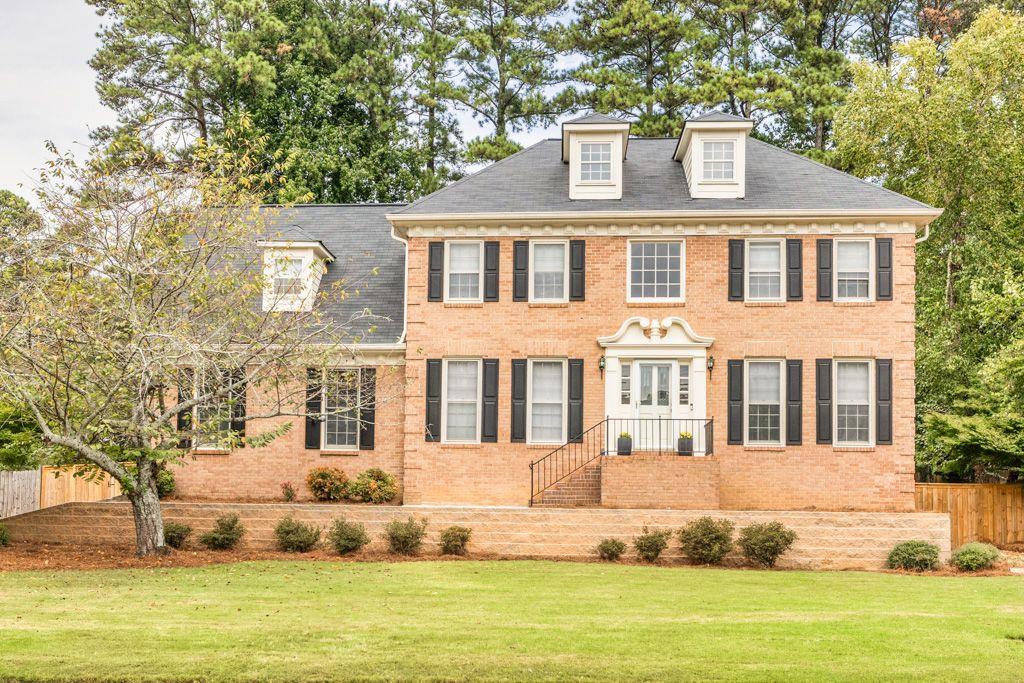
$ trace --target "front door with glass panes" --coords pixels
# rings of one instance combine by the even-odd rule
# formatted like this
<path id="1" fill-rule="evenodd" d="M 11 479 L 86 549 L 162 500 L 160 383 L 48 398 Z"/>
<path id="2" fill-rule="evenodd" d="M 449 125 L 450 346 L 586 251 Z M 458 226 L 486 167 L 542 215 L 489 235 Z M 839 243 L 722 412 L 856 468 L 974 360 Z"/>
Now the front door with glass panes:
<path id="1" fill-rule="evenodd" d="M 647 450 L 665 448 L 672 444 L 673 430 L 673 408 L 672 404 L 673 384 L 673 363 L 665 361 L 638 361 L 637 366 L 636 388 L 637 406 L 637 419 L 633 427 L 634 447 L 640 450 Z"/>

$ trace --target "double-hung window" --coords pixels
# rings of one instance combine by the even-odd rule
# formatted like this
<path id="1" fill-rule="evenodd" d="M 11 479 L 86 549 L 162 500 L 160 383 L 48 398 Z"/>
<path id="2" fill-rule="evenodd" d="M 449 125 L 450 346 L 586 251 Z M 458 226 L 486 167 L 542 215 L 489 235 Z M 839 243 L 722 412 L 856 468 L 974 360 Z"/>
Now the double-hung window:
<path id="1" fill-rule="evenodd" d="M 872 294 L 871 279 L 872 263 L 872 240 L 863 240 L 837 239 L 835 243 L 836 300 L 859 301 L 870 301 Z"/>
<path id="2" fill-rule="evenodd" d="M 835 419 L 836 431 L 835 440 L 836 445 L 869 445 L 871 441 L 871 362 L 866 360 L 836 360 L 835 367 L 836 414 Z"/>
<path id="3" fill-rule="evenodd" d="M 784 264 L 784 249 L 782 240 L 746 240 L 747 259 L 746 299 L 750 301 L 781 301 L 783 297 L 782 287 Z"/>
<path id="4" fill-rule="evenodd" d="M 303 267 L 303 258 L 281 257 L 275 260 L 273 280 L 273 295 L 275 299 L 301 298 L 303 287 L 302 271 Z"/>
<path id="5" fill-rule="evenodd" d="M 684 242 L 680 240 L 664 241 L 629 241 L 628 285 L 629 301 L 683 301 L 685 293 L 684 281 L 685 259 Z"/>
<path id="6" fill-rule="evenodd" d="M 227 449 L 231 427 L 231 395 L 225 395 L 199 403 L 194 409 L 193 416 L 195 422 L 196 437 L 195 446 L 201 449 Z M 213 371 L 202 374 L 194 380 L 194 389 L 196 398 L 212 394 L 225 385 L 226 379 L 220 377 L 218 372 Z"/>
<path id="7" fill-rule="evenodd" d="M 322 442 L 324 450 L 359 450 L 360 371 L 356 369 L 333 369 L 327 371 L 323 387 L 323 403 Z"/>
<path id="8" fill-rule="evenodd" d="M 567 292 L 568 252 L 568 243 L 564 241 L 530 241 L 531 256 L 529 261 L 531 270 L 530 281 L 530 300 L 542 302 L 563 302 L 568 300 Z"/>
<path id="9" fill-rule="evenodd" d="M 703 180 L 708 181 L 730 181 L 734 179 L 734 141 L 724 140 L 726 141 L 703 141 Z"/>
<path id="10" fill-rule="evenodd" d="M 475 302 L 482 301 L 481 272 L 482 268 L 484 247 L 482 241 L 446 241 L 447 276 L 445 284 L 445 299 L 449 301 L 464 301 Z"/>
<path id="11" fill-rule="evenodd" d="M 580 144 L 580 170 L 582 182 L 609 183 L 612 179 L 612 142 L 585 142 Z"/>
<path id="12" fill-rule="evenodd" d="M 480 441 L 480 430 L 482 379 L 481 361 L 477 359 L 452 359 L 444 361 L 444 386 L 443 433 L 445 442 L 465 442 L 472 443 Z"/>
<path id="13" fill-rule="evenodd" d="M 747 404 L 746 425 L 747 443 L 755 445 L 780 445 L 783 441 L 781 417 L 781 409 L 783 392 L 782 379 L 783 362 L 779 360 L 751 360 L 746 362 Z"/>
<path id="14" fill-rule="evenodd" d="M 565 360 L 531 359 L 529 363 L 529 388 L 528 430 L 530 443 L 563 443 L 565 439 L 566 415 L 567 373 Z"/>

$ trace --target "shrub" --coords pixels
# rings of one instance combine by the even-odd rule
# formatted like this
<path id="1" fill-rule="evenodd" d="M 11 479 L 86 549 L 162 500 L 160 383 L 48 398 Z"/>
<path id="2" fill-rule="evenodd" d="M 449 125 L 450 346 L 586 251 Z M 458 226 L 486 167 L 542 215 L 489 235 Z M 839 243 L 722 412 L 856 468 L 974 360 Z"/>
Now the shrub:
<path id="1" fill-rule="evenodd" d="M 4 525 L 0 523 L 0 547 L 5 547 L 10 545 L 10 534 L 8 528 Z"/>
<path id="2" fill-rule="evenodd" d="M 600 559 L 608 561 L 615 561 L 619 559 L 622 554 L 626 551 L 626 543 L 618 539 L 608 538 L 602 540 L 597 546 L 596 551 Z"/>
<path id="3" fill-rule="evenodd" d="M 328 542 L 338 554 L 344 555 L 358 550 L 369 544 L 370 540 L 363 525 L 358 523 L 349 523 L 343 518 L 335 519 L 327 537 Z"/>
<path id="4" fill-rule="evenodd" d="M 282 482 L 280 485 L 282 493 L 282 496 L 285 502 L 293 502 L 297 496 L 295 488 L 291 482 Z"/>
<path id="5" fill-rule="evenodd" d="M 389 543 L 391 550 L 399 554 L 410 555 L 417 553 L 421 546 L 426 532 L 427 519 L 417 522 L 413 517 L 409 517 L 408 521 L 393 520 L 386 525 L 385 536 Z"/>
<path id="6" fill-rule="evenodd" d="M 314 498 L 319 501 L 332 502 L 340 501 L 345 497 L 348 484 L 348 476 L 341 470 L 334 467 L 320 467 L 311 469 L 307 476 L 307 484 Z"/>
<path id="7" fill-rule="evenodd" d="M 278 523 L 274 531 L 278 546 L 284 552 L 308 552 L 316 546 L 321 536 L 321 528 L 294 520 L 291 516 L 287 516 Z"/>
<path id="8" fill-rule="evenodd" d="M 161 468 L 157 473 L 156 478 L 156 485 L 158 496 L 161 500 L 174 494 L 176 490 L 176 481 L 173 472 Z"/>
<path id="9" fill-rule="evenodd" d="M 348 485 L 348 497 L 353 500 L 378 504 L 389 502 L 397 496 L 398 491 L 397 482 L 394 476 L 378 468 L 370 468 L 356 476 L 355 480 Z"/>
<path id="10" fill-rule="evenodd" d="M 193 529 L 187 525 L 174 522 L 166 522 L 164 528 L 165 544 L 175 549 L 181 549 L 185 544 Z"/>
<path id="11" fill-rule="evenodd" d="M 733 547 L 732 536 L 734 525 L 731 521 L 724 519 L 717 520 L 707 515 L 690 522 L 679 531 L 679 537 L 683 551 L 690 558 L 700 564 L 719 564 Z"/>
<path id="12" fill-rule="evenodd" d="M 953 552 L 950 563 L 959 570 L 971 572 L 991 568 L 999 559 L 1000 553 L 993 545 L 977 542 L 972 542 L 964 545 Z"/>
<path id="13" fill-rule="evenodd" d="M 769 568 L 774 567 L 779 557 L 789 549 L 797 538 L 796 534 L 779 522 L 775 521 L 770 523 L 754 524 L 743 528 L 740 532 L 737 544 L 746 558 L 752 562 L 761 566 Z"/>
<path id="14" fill-rule="evenodd" d="M 897 544 L 888 555 L 887 564 L 888 568 L 921 571 L 936 569 L 939 562 L 939 548 L 934 544 L 919 540 L 911 540 Z"/>
<path id="15" fill-rule="evenodd" d="M 648 562 L 655 562 L 663 551 L 667 548 L 671 533 L 670 531 L 651 531 L 644 525 L 641 534 L 634 539 L 633 544 L 639 558 Z"/>
<path id="16" fill-rule="evenodd" d="M 214 529 L 203 534 L 199 538 L 199 542 L 205 547 L 211 550 L 226 550 L 234 548 L 246 532 L 237 514 L 232 514 L 217 519 Z"/>
<path id="17" fill-rule="evenodd" d="M 440 547 L 443 554 L 456 555 L 466 555 L 466 548 L 471 536 L 471 529 L 460 526 L 450 526 L 442 531 L 440 535 Z"/>

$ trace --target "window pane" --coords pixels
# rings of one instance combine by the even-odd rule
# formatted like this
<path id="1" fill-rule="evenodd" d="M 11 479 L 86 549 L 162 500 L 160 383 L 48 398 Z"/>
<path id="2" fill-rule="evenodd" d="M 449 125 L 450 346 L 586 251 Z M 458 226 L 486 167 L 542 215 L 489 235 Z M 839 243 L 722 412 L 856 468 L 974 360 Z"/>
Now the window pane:
<path id="1" fill-rule="evenodd" d="M 682 244 L 677 241 L 672 242 L 639 242 L 631 243 L 630 252 L 630 297 L 635 298 L 660 299 L 670 298 L 677 299 L 682 297 Z"/>
<path id="2" fill-rule="evenodd" d="M 562 441 L 563 407 L 563 364 L 559 362 L 536 361 L 532 363 L 531 400 L 531 441 Z"/>
<path id="3" fill-rule="evenodd" d="M 476 440 L 476 427 L 477 423 L 475 403 L 455 403 L 449 402 L 446 426 L 446 439 L 454 441 Z"/>
<path id="4" fill-rule="evenodd" d="M 631 383 L 632 379 L 631 370 L 631 364 L 627 363 L 622 363 L 621 368 L 620 393 L 620 401 L 621 405 L 629 405 L 631 401 Z"/>
<path id="5" fill-rule="evenodd" d="M 328 371 L 324 395 L 325 445 L 329 447 L 348 446 L 357 446 L 358 424 L 358 371 L 352 370 Z"/>
<path id="6" fill-rule="evenodd" d="M 869 367 L 867 363 L 860 363 L 842 362 L 837 364 L 837 400 L 841 403 L 848 403 L 867 404 L 869 400 Z"/>
<path id="7" fill-rule="evenodd" d="M 781 267 L 780 243 L 772 243 L 756 242 L 749 244 L 749 268 L 753 271 L 779 271 Z"/>
<path id="8" fill-rule="evenodd" d="M 870 438 L 869 417 L 869 405 L 838 405 L 837 410 L 837 440 L 841 443 L 868 443 Z"/>
<path id="9" fill-rule="evenodd" d="M 447 388 L 447 397 L 449 401 L 475 401 L 477 397 L 478 377 L 478 364 L 474 361 L 450 361 L 446 364 L 448 369 Z"/>
<path id="10" fill-rule="evenodd" d="M 296 296 L 301 295 L 302 289 L 302 260 L 297 258 L 282 258 L 276 260 L 273 282 L 274 296 Z"/>
<path id="11" fill-rule="evenodd" d="M 762 404 L 748 406 L 748 442 L 777 442 L 781 441 L 780 422 L 780 407 L 777 403 L 773 405 Z"/>
<path id="12" fill-rule="evenodd" d="M 565 244 L 535 244 L 533 253 L 534 283 L 534 299 L 564 299 L 565 267 Z"/>
<path id="13" fill-rule="evenodd" d="M 478 244 L 474 243 L 451 243 L 450 246 L 449 262 L 450 270 L 454 272 L 479 272 L 479 263 L 480 249 Z"/>
<path id="14" fill-rule="evenodd" d="M 588 181 L 611 181 L 611 143 L 582 143 L 581 148 L 581 180 Z"/>
<path id="15" fill-rule="evenodd" d="M 563 366 L 561 362 L 545 362 L 537 361 L 532 363 L 533 372 L 532 385 L 532 397 L 534 401 L 560 402 L 562 398 L 563 384 Z"/>
<path id="16" fill-rule="evenodd" d="M 837 241 L 837 268 L 841 271 L 866 271 L 869 269 L 870 257 L 870 243 L 866 241 Z"/>
<path id="17" fill-rule="evenodd" d="M 731 180 L 734 176 L 734 146 L 732 141 L 705 141 L 703 145 L 704 159 L 704 180 Z"/>
<path id="18" fill-rule="evenodd" d="M 688 363 L 679 364 L 679 401 L 680 405 L 689 405 L 689 373 L 690 367 Z"/>
<path id="19" fill-rule="evenodd" d="M 657 365 L 658 391 L 658 406 L 668 406 L 670 401 L 669 397 L 670 393 L 670 365 Z"/>
<path id="20" fill-rule="evenodd" d="M 777 404 L 780 400 L 780 363 L 753 362 L 748 364 L 748 398 L 750 402 L 769 402 Z"/>
<path id="21" fill-rule="evenodd" d="M 649 365 L 640 365 L 640 405 L 649 406 L 653 404 L 653 368 Z"/>

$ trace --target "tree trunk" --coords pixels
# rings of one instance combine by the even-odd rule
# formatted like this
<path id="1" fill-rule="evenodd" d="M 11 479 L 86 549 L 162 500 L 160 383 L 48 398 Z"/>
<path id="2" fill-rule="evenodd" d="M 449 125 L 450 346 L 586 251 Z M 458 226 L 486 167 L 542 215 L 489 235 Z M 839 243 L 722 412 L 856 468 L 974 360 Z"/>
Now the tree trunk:
<path id="1" fill-rule="evenodd" d="M 164 527 L 159 499 L 154 484 L 139 486 L 139 490 L 128 495 L 132 505 L 136 534 L 137 556 L 141 557 L 152 554 L 163 555 L 169 552 L 164 540 Z"/>

